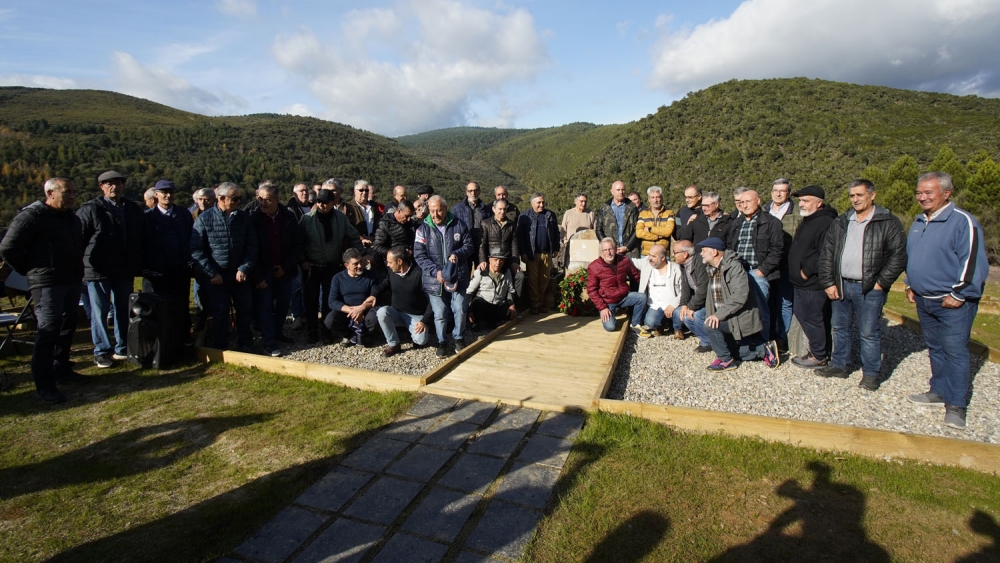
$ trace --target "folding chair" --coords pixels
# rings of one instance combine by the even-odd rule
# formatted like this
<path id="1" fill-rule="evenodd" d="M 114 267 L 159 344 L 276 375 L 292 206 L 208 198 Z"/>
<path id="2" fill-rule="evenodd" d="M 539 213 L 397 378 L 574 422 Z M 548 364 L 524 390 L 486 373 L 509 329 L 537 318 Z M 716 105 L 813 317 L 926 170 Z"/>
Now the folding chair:
<path id="1" fill-rule="evenodd" d="M 30 340 L 17 340 L 14 333 L 15 328 L 21 325 L 29 318 L 34 319 L 32 298 L 29 291 L 26 277 L 12 271 L 4 282 L 7 297 L 12 299 L 17 296 L 25 296 L 26 302 L 19 314 L 7 313 L 0 313 L 0 327 L 6 329 L 6 336 L 0 345 L 0 354 L 7 347 L 8 343 L 13 343 L 16 353 L 20 354 L 17 343 L 31 344 Z"/>

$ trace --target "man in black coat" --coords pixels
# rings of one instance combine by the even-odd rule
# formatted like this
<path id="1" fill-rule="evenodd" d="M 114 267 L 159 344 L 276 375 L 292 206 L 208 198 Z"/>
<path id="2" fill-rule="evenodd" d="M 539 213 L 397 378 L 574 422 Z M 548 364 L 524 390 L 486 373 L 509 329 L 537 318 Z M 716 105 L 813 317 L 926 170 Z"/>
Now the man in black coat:
<path id="1" fill-rule="evenodd" d="M 378 264 L 384 264 L 390 249 L 397 247 L 404 247 L 412 250 L 416 228 L 412 220 L 415 212 L 412 203 L 404 199 L 395 203 L 395 208 L 393 212 L 382 217 L 373 240 L 372 251 Z"/>
<path id="2" fill-rule="evenodd" d="M 291 343 L 292 339 L 284 334 L 284 323 L 290 307 L 293 284 L 297 274 L 303 246 L 302 234 L 293 211 L 280 203 L 277 187 L 266 185 L 256 191 L 259 204 L 250 214 L 250 219 L 256 228 L 258 243 L 258 260 L 252 274 L 254 308 L 258 327 L 261 333 L 261 344 L 265 354 L 275 357 L 282 355 L 277 343 Z"/>
<path id="3" fill-rule="evenodd" d="M 754 291 L 760 313 L 763 326 L 762 334 L 765 341 L 771 341 L 769 326 L 770 315 L 768 301 L 770 282 L 779 277 L 783 245 L 783 234 L 782 223 L 770 214 L 762 211 L 760 198 L 756 191 L 743 187 L 733 190 L 738 212 L 734 215 L 726 241 L 727 249 L 734 250 L 748 266 L 756 287 Z"/>
<path id="4" fill-rule="evenodd" d="M 124 197 L 126 175 L 112 170 L 98 176 L 98 184 L 104 194 L 85 203 L 77 212 L 82 224 L 84 245 L 84 275 L 91 307 L 91 330 L 94 347 L 95 364 L 100 368 L 112 368 L 113 360 L 127 360 L 127 334 L 129 318 L 129 297 L 134 289 L 134 277 L 142 272 L 142 235 L 143 209 L 139 204 Z M 114 314 L 113 326 L 115 342 L 112 346 L 107 327 L 107 318 L 113 302 Z"/>
<path id="5" fill-rule="evenodd" d="M 34 307 L 37 328 L 31 365 L 37 396 L 45 402 L 61 403 L 67 399 L 56 387 L 57 382 L 74 383 L 85 382 L 89 379 L 73 371 L 69 355 L 76 324 L 80 285 L 84 272 L 82 226 L 79 219 L 72 211 L 77 191 L 73 182 L 65 178 L 50 178 L 44 185 L 45 200 L 36 202 L 23 209 L 14 218 L 0 245 L 0 255 L 17 272 L 26 276 Z"/>
<path id="6" fill-rule="evenodd" d="M 795 233 L 788 254 L 789 279 L 794 287 L 793 311 L 809 342 L 809 353 L 802 357 L 793 357 L 792 362 L 798 366 L 813 369 L 826 365 L 829 353 L 828 340 L 828 329 L 830 317 L 829 299 L 820 280 L 819 271 L 819 259 L 830 226 L 837 217 L 836 210 L 824 204 L 825 192 L 823 187 L 812 185 L 803 188 L 791 195 L 799 199 L 798 205 L 802 219 Z"/>
<path id="7" fill-rule="evenodd" d="M 180 342 L 189 341 L 191 325 L 189 307 L 191 276 L 193 262 L 191 257 L 190 246 L 193 223 L 192 214 L 173 203 L 175 187 L 173 181 L 162 179 L 155 184 L 154 189 L 157 204 L 144 212 L 142 236 L 143 252 L 143 291 L 153 293 L 168 299 L 180 324 Z M 207 284 L 209 280 L 203 279 L 201 284 Z"/>

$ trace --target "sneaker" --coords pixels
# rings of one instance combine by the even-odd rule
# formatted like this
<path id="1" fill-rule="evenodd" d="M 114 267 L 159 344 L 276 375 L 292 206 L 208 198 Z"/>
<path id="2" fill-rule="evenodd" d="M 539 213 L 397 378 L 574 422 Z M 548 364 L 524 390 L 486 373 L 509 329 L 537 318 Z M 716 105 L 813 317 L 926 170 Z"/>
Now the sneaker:
<path id="1" fill-rule="evenodd" d="M 954 428 L 964 430 L 966 427 L 966 408 L 959 407 L 955 406 L 947 405 L 944 420 L 944 425 Z"/>
<path id="2" fill-rule="evenodd" d="M 439 358 L 445 358 L 449 356 L 448 347 L 443 343 L 437 345 L 436 356 Z"/>
<path id="3" fill-rule="evenodd" d="M 685 336 L 682 330 L 674 330 L 673 335 L 673 339 L 676 340 L 681 340 L 685 339 Z"/>
<path id="4" fill-rule="evenodd" d="M 50 388 L 48 389 L 40 389 L 36 391 L 36 396 L 43 401 L 48 403 L 55 404 L 66 402 L 66 396 L 58 390 L 54 388 Z"/>
<path id="5" fill-rule="evenodd" d="M 282 357 L 283 353 L 278 347 L 271 349 L 264 349 L 264 354 L 273 357 Z"/>
<path id="6" fill-rule="evenodd" d="M 799 367 L 807 369 L 816 369 L 827 365 L 827 360 L 821 360 L 809 354 L 801 357 L 793 357 L 791 360 L 792 363 Z"/>
<path id="7" fill-rule="evenodd" d="M 630 328 L 636 335 L 642 338 L 651 338 L 652 335 L 647 327 L 638 325 L 634 325 Z"/>
<path id="8" fill-rule="evenodd" d="M 455 339 L 454 344 L 456 354 L 457 353 L 462 351 L 466 346 L 464 339 L 459 338 L 461 339 Z"/>
<path id="9" fill-rule="evenodd" d="M 814 370 L 814 373 L 819 376 L 829 378 L 840 378 L 845 379 L 850 376 L 846 370 L 830 365 L 825 365 Z"/>
<path id="10" fill-rule="evenodd" d="M 112 360 L 119 361 L 124 361 L 128 359 L 127 355 L 119 354 L 114 352 L 111 356 Z"/>
<path id="11" fill-rule="evenodd" d="M 780 356 L 775 352 L 776 346 L 772 341 L 764 345 L 764 354 L 763 361 L 766 367 L 773 369 L 778 367 L 781 363 Z"/>
<path id="12" fill-rule="evenodd" d="M 114 363 L 110 355 L 106 354 L 102 354 L 95 357 L 95 365 L 99 368 L 109 368 L 113 367 Z"/>
<path id="13" fill-rule="evenodd" d="M 397 345 L 395 346 L 387 346 L 383 349 L 382 354 L 385 357 L 390 357 L 400 352 L 401 350 L 401 346 Z"/>
<path id="14" fill-rule="evenodd" d="M 74 384 L 84 384 L 90 382 L 90 378 L 74 371 L 70 370 L 71 371 L 60 373 L 55 375 L 55 379 L 57 383 Z"/>
<path id="15" fill-rule="evenodd" d="M 710 352 L 714 349 L 709 345 L 703 345 L 699 344 L 699 346 L 695 348 L 695 353 L 705 353 Z"/>
<path id="16" fill-rule="evenodd" d="M 942 397 L 932 391 L 928 391 L 927 393 L 917 394 L 912 394 L 907 397 L 909 401 L 915 404 L 923 406 L 944 406 L 944 401 Z"/>
<path id="17" fill-rule="evenodd" d="M 723 362 L 721 359 L 717 358 L 706 368 L 710 371 L 726 371 L 736 369 L 738 366 L 735 358 L 731 358 L 728 362 Z"/>
<path id="18" fill-rule="evenodd" d="M 868 375 L 863 375 L 861 380 L 858 386 L 863 389 L 870 391 L 876 391 L 879 387 L 876 376 Z"/>

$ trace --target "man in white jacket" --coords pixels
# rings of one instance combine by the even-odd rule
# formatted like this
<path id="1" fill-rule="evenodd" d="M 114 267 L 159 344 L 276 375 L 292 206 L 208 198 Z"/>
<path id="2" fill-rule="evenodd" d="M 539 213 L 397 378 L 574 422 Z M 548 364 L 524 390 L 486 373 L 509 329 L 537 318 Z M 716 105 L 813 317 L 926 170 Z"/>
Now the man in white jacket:
<path id="1" fill-rule="evenodd" d="M 681 267 L 668 259 L 666 246 L 656 244 L 650 248 L 648 257 L 632 260 L 641 272 L 638 291 L 647 295 L 647 309 L 644 322 L 646 329 L 661 334 L 666 330 L 673 330 L 675 339 L 683 339 L 682 326 L 673 326 L 673 311 L 680 303 L 684 279 Z"/>
<path id="2" fill-rule="evenodd" d="M 498 248 L 489 258 L 489 266 L 487 272 L 476 268 L 466 293 L 470 301 L 469 309 L 476 325 L 490 329 L 495 328 L 507 320 L 513 319 L 516 315 L 514 282 L 509 269 L 505 268 L 505 256 Z"/>

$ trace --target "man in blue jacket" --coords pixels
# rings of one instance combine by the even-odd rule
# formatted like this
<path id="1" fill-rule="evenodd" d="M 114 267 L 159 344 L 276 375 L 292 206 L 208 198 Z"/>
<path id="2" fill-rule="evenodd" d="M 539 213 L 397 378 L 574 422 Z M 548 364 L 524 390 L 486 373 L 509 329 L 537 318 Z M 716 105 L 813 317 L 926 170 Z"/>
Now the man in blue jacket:
<path id="1" fill-rule="evenodd" d="M 212 336 L 212 346 L 223 351 L 227 346 L 229 310 L 231 302 L 236 314 L 236 326 L 239 351 L 250 352 L 252 344 L 251 322 L 252 308 L 252 293 L 250 277 L 258 258 L 258 242 L 255 228 L 248 214 L 238 208 L 243 197 L 237 184 L 224 182 L 216 189 L 217 205 L 201 214 L 195 222 L 191 239 L 191 254 L 199 269 L 208 280 L 213 319 Z"/>
<path id="2" fill-rule="evenodd" d="M 468 309 L 466 293 L 470 278 L 473 249 L 470 231 L 467 226 L 448 211 L 447 203 L 441 196 L 435 195 L 428 199 L 427 204 L 429 212 L 428 216 L 416 231 L 414 246 L 414 256 L 422 271 L 423 289 L 428 295 L 434 314 L 434 320 L 438 341 L 437 356 L 444 358 L 449 354 L 446 333 L 449 313 L 454 319 L 453 335 L 455 351 L 460 352 L 465 346 L 463 337 Z"/>
<path id="3" fill-rule="evenodd" d="M 929 172 L 918 179 L 916 198 L 923 211 L 915 220 L 909 231 L 907 243 L 906 293 L 909 301 L 915 303 L 923 335 L 929 350 L 931 373 L 928 393 L 909 395 L 909 401 L 920 405 L 945 407 L 944 425 L 964 429 L 966 425 L 966 411 L 971 395 L 970 356 L 967 346 L 988 273 L 988 264 L 982 227 L 971 214 L 950 202 L 953 186 L 951 176 L 942 172 Z"/>
<path id="4" fill-rule="evenodd" d="M 530 208 L 522 213 L 518 219 L 515 234 L 520 254 L 526 265 L 526 276 L 532 314 L 548 312 L 544 301 L 547 288 L 551 279 L 552 259 L 558 252 L 560 244 L 559 227 L 559 220 L 553 212 L 545 208 L 545 198 L 541 193 L 535 192 L 530 197 Z"/>

